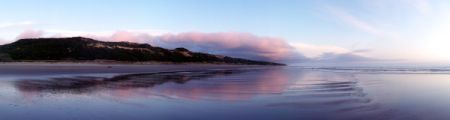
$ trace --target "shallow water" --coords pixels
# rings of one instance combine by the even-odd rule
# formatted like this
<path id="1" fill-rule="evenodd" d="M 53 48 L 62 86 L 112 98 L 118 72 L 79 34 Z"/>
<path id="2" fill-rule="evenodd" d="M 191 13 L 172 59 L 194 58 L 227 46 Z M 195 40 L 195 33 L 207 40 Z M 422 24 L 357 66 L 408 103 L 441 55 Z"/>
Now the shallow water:
<path id="1" fill-rule="evenodd" d="M 450 74 L 438 73 L 358 72 L 346 72 L 296 67 L 272 67 L 274 68 L 248 69 L 186 71 L 154 73 L 124 74 L 72 74 L 68 75 L 0 76 L 0 119 L 10 120 L 21 119 L 93 119 L 116 120 L 140 119 L 144 120 L 153 119 L 271 119 L 450 119 Z"/>

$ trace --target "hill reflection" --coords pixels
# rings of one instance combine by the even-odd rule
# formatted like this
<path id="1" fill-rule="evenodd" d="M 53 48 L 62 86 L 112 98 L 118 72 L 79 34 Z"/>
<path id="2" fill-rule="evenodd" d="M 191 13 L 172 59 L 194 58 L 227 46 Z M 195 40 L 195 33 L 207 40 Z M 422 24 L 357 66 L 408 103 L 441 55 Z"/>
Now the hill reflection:
<path id="1" fill-rule="evenodd" d="M 278 71 L 274 70 L 209 70 L 205 71 L 193 71 L 171 72 L 150 73 L 136 74 L 121 75 L 108 78 L 106 77 L 90 77 L 84 76 L 51 78 L 46 80 L 29 79 L 14 81 L 15 88 L 26 97 L 38 96 L 39 94 L 66 95 L 106 95 L 118 99 L 130 99 L 138 97 L 148 97 L 159 96 L 192 99 L 239 100 L 250 98 L 255 94 L 274 93 L 282 92 L 284 86 L 287 82 L 287 78 Z M 263 72 L 267 74 L 251 74 L 256 71 Z M 195 81 L 202 81 L 200 82 L 193 82 Z"/>

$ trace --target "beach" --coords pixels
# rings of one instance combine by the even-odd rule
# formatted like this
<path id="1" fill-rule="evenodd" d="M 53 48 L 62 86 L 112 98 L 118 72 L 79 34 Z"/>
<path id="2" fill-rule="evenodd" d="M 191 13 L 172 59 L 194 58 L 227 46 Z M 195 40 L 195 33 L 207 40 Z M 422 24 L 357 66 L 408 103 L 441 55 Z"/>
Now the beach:
<path id="1" fill-rule="evenodd" d="M 246 65 L 238 65 L 216 64 L 179 64 L 147 63 L 138 64 L 128 63 L 105 63 L 85 62 L 81 63 L 61 62 L 52 63 L 48 62 L 7 62 L 5 63 L 0 63 L 0 75 L 47 75 L 56 74 L 54 75 L 63 74 L 86 74 L 93 73 L 97 74 L 108 73 L 124 74 L 131 73 L 148 73 L 157 72 L 180 71 L 193 71 L 213 69 L 233 69 L 256 68 L 272 67 L 274 66 Z"/>
<path id="2" fill-rule="evenodd" d="M 450 98 L 448 81 L 450 76 L 447 69 L 436 69 L 410 68 L 406 69 L 394 68 L 319 68 L 288 66 L 258 66 L 236 65 L 186 64 L 101 64 L 49 63 L 45 64 L 27 63 L 9 63 L 0 65 L 0 115 L 2 119 L 14 120 L 29 119 L 82 119 L 115 120 L 182 119 L 192 120 L 199 119 L 217 119 L 221 120 L 236 119 L 283 119 L 287 120 L 308 119 L 367 119 L 371 120 L 388 119 L 392 120 L 411 119 L 449 119 L 450 104 L 446 101 Z"/>

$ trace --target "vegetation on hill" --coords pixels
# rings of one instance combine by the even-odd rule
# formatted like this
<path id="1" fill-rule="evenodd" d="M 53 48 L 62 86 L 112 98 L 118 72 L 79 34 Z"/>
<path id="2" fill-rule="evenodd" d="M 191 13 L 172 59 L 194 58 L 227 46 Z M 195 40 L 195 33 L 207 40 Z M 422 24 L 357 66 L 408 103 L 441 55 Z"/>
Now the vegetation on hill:
<path id="1" fill-rule="evenodd" d="M 106 42 L 94 40 L 89 38 L 77 37 L 72 37 L 70 38 L 48 38 L 26 39 L 22 39 L 10 44 L 0 46 L 0 61 L 7 61 L 40 60 L 70 61 L 83 60 L 81 61 L 92 60 L 109 60 L 118 61 L 141 62 L 153 61 L 158 62 L 190 63 L 216 63 L 239 64 L 264 65 L 284 65 L 276 63 L 243 59 L 197 52 L 192 52 L 184 48 L 177 48 L 173 50 L 166 49 L 149 45 L 150 44 L 142 44 L 126 42 Z"/>

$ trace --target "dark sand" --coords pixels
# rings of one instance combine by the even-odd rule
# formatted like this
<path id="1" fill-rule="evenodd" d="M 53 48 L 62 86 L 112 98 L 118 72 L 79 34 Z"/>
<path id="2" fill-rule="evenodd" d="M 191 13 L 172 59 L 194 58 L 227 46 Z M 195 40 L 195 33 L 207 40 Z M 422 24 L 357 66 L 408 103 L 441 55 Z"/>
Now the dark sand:
<path id="1" fill-rule="evenodd" d="M 108 64 L 86 63 L 38 63 L 29 62 L 25 63 L 0 63 L 0 75 L 41 75 L 64 74 L 79 74 L 102 73 L 117 73 L 121 74 L 138 73 L 150 73 L 159 72 L 182 71 L 194 71 L 216 69 L 236 69 L 257 68 L 276 67 L 274 66 L 269 66 L 247 65 L 236 65 L 202 64 Z"/>

